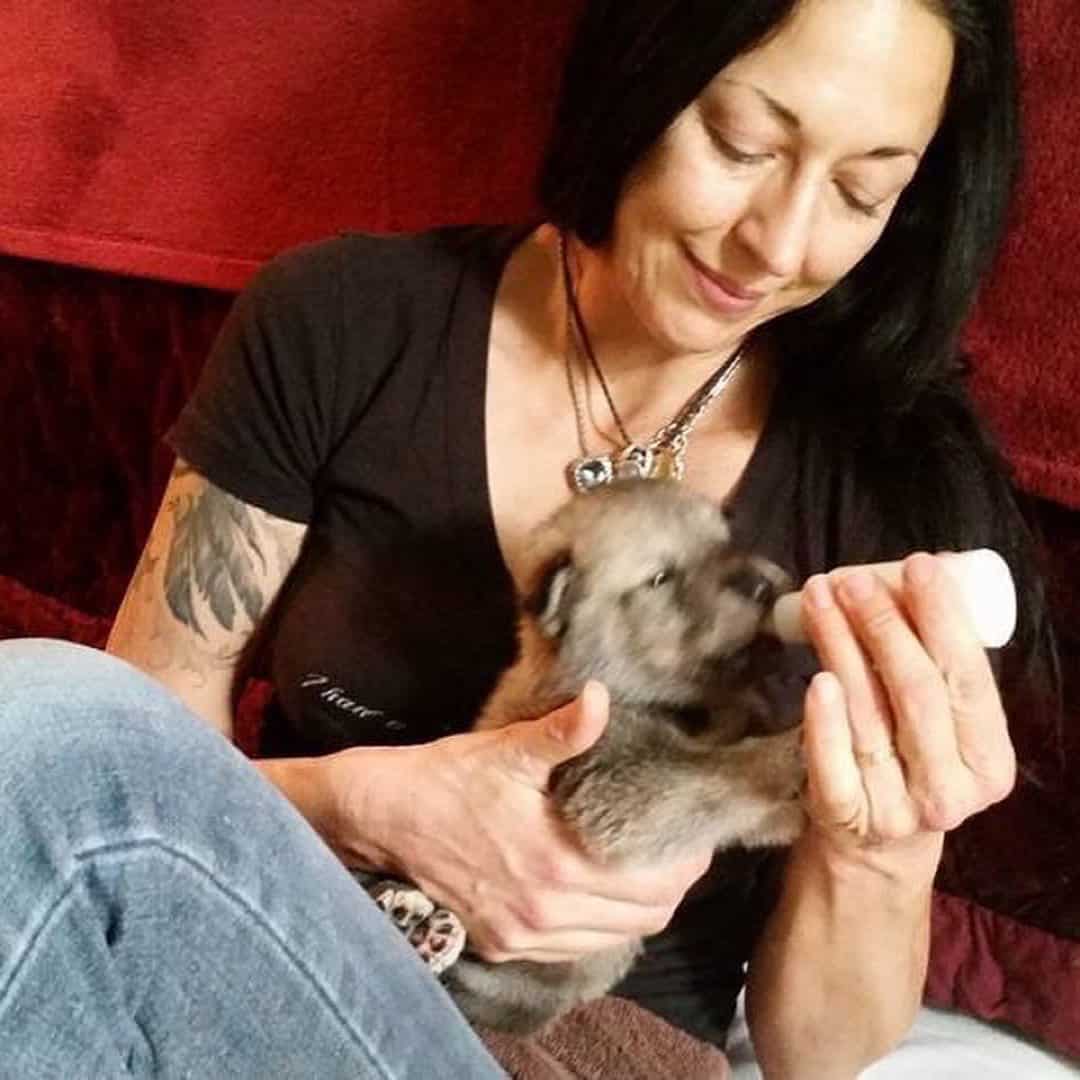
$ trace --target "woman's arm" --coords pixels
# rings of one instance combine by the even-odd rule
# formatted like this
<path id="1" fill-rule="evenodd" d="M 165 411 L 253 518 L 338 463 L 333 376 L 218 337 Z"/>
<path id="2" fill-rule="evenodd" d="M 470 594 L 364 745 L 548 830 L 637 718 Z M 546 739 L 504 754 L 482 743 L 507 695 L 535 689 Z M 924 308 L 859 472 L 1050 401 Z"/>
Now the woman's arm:
<path id="1" fill-rule="evenodd" d="M 106 650 L 131 662 L 170 688 L 196 713 L 228 737 L 232 735 L 236 685 L 243 653 L 296 561 L 307 526 L 278 518 L 223 491 L 182 461 L 177 461 L 149 536 L 110 633 Z"/>
<path id="2" fill-rule="evenodd" d="M 106 650 L 137 666 L 170 688 L 190 709 L 231 739 L 234 712 L 245 651 L 297 559 L 308 526 L 274 516 L 223 491 L 181 460 L 176 461 L 158 513 L 110 633 Z M 335 809 L 325 777 L 326 761 L 319 759 L 262 760 L 255 763 L 325 838 L 336 832 Z"/>
<path id="3" fill-rule="evenodd" d="M 748 1017 L 755 1048 L 767 1078 L 851 1078 L 904 1037 L 921 1000 L 928 955 L 930 896 L 945 831 L 1009 793 L 1015 777 L 1015 759 L 991 667 L 966 614 L 955 584 L 935 559 L 922 553 L 905 561 L 903 585 L 895 594 L 866 572 L 833 583 L 816 577 L 804 589 L 804 619 L 825 670 L 812 681 L 803 713 L 809 829 L 793 849 L 780 899 L 751 961 L 748 983 Z"/>
<path id="4" fill-rule="evenodd" d="M 356 747 L 325 757 L 261 760 L 255 764 L 347 864 L 377 867 L 404 875 L 453 908 L 466 922 L 472 945 L 489 958 L 559 960 L 661 929 L 687 889 L 710 864 L 707 851 L 646 874 L 616 873 L 600 867 L 577 850 L 549 805 L 547 782 L 551 767 L 591 745 L 606 723 L 606 698 L 593 692 L 586 699 L 539 720 L 497 731 L 465 734 L 414 747 Z M 234 690 L 243 653 L 296 560 L 306 527 L 277 518 L 224 492 L 179 461 L 110 637 L 107 647 L 169 686 L 197 713 L 226 735 L 231 734 Z"/>
<path id="5" fill-rule="evenodd" d="M 193 711 L 230 739 L 245 652 L 298 557 L 308 526 L 272 515 L 221 490 L 182 460 L 176 461 L 158 513 L 110 633 L 106 650 L 131 662 L 173 690 Z M 327 759 L 259 760 L 256 765 L 327 840 L 341 830 L 327 777 Z"/>
<path id="6" fill-rule="evenodd" d="M 941 847 L 940 834 L 914 839 L 904 851 L 839 854 L 812 829 L 793 847 L 780 899 L 755 950 L 748 977 L 747 1012 L 756 1052 L 766 1077 L 805 1077 L 817 1080 L 849 1080 L 897 1044 L 910 1027 L 921 1002 L 928 955 L 931 886 Z"/>

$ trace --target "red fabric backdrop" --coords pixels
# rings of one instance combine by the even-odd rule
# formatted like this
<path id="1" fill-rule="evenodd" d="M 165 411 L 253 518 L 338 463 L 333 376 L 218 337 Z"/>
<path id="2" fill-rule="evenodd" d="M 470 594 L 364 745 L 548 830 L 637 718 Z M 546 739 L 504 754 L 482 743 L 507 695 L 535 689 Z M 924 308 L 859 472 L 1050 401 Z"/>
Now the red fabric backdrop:
<path id="1" fill-rule="evenodd" d="M 364 0 L 356 5 L 324 0 L 291 5 L 248 0 L 145 0 L 137 5 L 81 0 L 22 0 L 5 11 L 4 62 L 0 67 L 0 133 L 5 141 L 0 181 L 0 251 L 220 288 L 238 288 L 262 260 L 285 247 L 344 228 L 399 229 L 448 222 L 515 218 L 531 209 L 530 182 L 550 112 L 560 58 L 581 0 L 554 5 L 542 0 Z M 1000 273 L 986 297 L 970 337 L 979 365 L 975 385 L 1026 487 L 1044 496 L 1080 508 L 1080 375 L 1075 357 L 1080 303 L 1080 214 L 1075 195 L 1080 119 L 1072 98 L 1080 79 L 1080 9 L 1075 0 L 1026 0 L 1018 5 L 1028 132 L 1026 185 Z"/>
<path id="2" fill-rule="evenodd" d="M 302 4 L 266 3 L 261 0 L 144 0 L 137 4 L 26 0 L 5 18 L 5 62 L 0 68 L 0 118 L 6 168 L 0 172 L 0 244 L 11 253 L 221 288 L 238 288 L 261 261 L 284 247 L 349 227 L 397 230 L 447 222 L 514 218 L 529 208 L 531 179 L 554 93 L 558 63 L 578 5 L 543 0 L 430 2 L 310 0 Z"/>

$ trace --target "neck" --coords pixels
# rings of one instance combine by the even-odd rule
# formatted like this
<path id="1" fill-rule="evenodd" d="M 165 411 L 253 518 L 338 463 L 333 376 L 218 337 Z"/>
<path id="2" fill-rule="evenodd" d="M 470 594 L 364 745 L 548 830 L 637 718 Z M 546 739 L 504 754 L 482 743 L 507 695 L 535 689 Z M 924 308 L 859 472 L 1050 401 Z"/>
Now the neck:
<path id="1" fill-rule="evenodd" d="M 683 351 L 649 332 L 621 292 L 607 251 L 589 248 L 567 235 L 566 256 L 574 297 L 585 333 L 614 397 L 619 413 L 629 428 L 650 429 L 674 416 L 692 394 L 744 344 L 737 336 L 706 351 Z M 739 427 L 751 427 L 757 423 L 772 391 L 771 365 L 759 344 L 743 350 L 743 363 L 715 405 L 710 407 L 715 419 Z M 557 232 L 552 228 L 547 239 L 556 280 L 561 284 L 563 277 Z M 560 287 L 562 317 L 565 325 L 567 297 Z"/>

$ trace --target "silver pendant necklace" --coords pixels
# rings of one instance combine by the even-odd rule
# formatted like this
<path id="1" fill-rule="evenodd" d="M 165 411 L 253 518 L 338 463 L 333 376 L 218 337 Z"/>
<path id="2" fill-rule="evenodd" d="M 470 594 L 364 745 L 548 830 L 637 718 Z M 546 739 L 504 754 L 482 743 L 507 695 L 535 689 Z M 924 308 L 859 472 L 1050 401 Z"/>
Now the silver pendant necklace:
<path id="1" fill-rule="evenodd" d="M 574 410 L 580 453 L 566 467 L 567 482 L 573 491 L 583 493 L 621 479 L 682 479 L 685 474 L 685 456 L 689 436 L 701 415 L 726 387 L 740 365 L 744 349 L 743 344 L 695 391 L 674 417 L 644 442 L 635 442 L 629 435 L 615 406 L 612 394 L 595 355 L 575 294 L 564 234 L 560 229 L 558 240 L 567 311 L 565 363 L 568 386 Z M 585 391 L 587 395 L 589 368 L 595 374 L 622 442 L 613 452 L 591 454 L 587 448 L 585 411 L 578 394 L 572 354 L 582 351 L 589 362 L 585 372 Z"/>

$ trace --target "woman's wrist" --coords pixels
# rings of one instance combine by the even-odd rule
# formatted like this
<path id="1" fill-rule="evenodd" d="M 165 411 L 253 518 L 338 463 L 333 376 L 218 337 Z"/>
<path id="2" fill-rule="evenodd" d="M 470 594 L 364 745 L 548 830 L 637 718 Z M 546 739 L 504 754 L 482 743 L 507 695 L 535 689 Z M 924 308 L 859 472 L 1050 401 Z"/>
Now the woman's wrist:
<path id="1" fill-rule="evenodd" d="M 828 878 L 839 885 L 847 884 L 869 888 L 879 885 L 892 895 L 899 897 L 910 892 L 925 893 L 932 885 L 942 853 L 944 834 L 940 832 L 922 832 L 909 837 L 875 844 L 860 842 L 854 838 L 811 824 L 796 844 L 792 854 L 793 858 L 815 863 Z"/>
<path id="2" fill-rule="evenodd" d="M 400 876 L 406 874 L 398 854 L 410 803 L 401 799 L 410 791 L 408 785 L 402 783 L 403 757 L 412 751 L 407 747 L 353 747 L 320 759 L 320 782 L 326 801 L 326 809 L 324 838 L 348 866 L 378 868 Z"/>
<path id="3" fill-rule="evenodd" d="M 324 759 L 313 757 L 293 758 L 273 758 L 257 759 L 253 763 L 263 776 L 279 790 L 323 837 L 327 838 L 332 816 L 332 807 L 324 776 Z"/>
<path id="4" fill-rule="evenodd" d="M 296 808 L 335 853 L 349 866 L 387 866 L 385 847 L 374 838 L 382 816 L 374 811 L 383 803 L 376 793 L 378 770 L 373 762 L 357 760 L 376 755 L 379 751 L 357 748 L 325 756 L 296 758 L 262 759 L 253 762 L 260 771 Z"/>
<path id="5" fill-rule="evenodd" d="M 921 1000 L 928 958 L 930 897 L 941 848 L 941 834 L 926 833 L 876 846 L 860 846 L 812 824 L 791 849 L 782 895 L 754 952 L 748 975 L 747 1010 L 755 1048 L 766 1076 L 803 1077 L 854 1076 L 894 1045 L 906 1033 Z M 836 1026 L 836 1015 L 846 1016 L 847 1024 Z"/>

